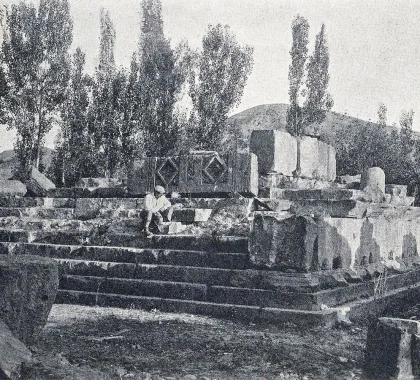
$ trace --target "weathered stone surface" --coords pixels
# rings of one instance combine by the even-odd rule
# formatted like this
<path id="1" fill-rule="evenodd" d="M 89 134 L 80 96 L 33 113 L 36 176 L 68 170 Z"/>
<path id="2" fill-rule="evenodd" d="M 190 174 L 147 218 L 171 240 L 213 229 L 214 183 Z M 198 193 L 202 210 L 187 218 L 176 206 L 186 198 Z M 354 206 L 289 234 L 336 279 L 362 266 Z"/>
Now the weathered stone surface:
<path id="1" fill-rule="evenodd" d="M 27 191 L 27 187 L 21 182 L 16 180 L 7 180 L 1 179 L 0 182 L 0 196 L 3 197 L 14 197 L 19 196 L 17 197 L 23 196 L 25 195 Z"/>
<path id="2" fill-rule="evenodd" d="M 48 192 L 56 188 L 54 183 L 50 180 L 43 174 L 38 171 L 35 167 L 32 167 L 29 174 L 29 178 L 26 183 L 27 188 L 33 195 L 38 196 L 47 196 Z"/>
<path id="3" fill-rule="evenodd" d="M 250 144 L 250 151 L 258 156 L 258 170 L 260 174 L 266 174 L 270 172 L 280 173 L 287 176 L 292 176 L 293 172 L 296 168 L 297 156 L 297 144 L 296 139 L 287 132 L 271 130 L 254 130 L 251 135 Z"/>
<path id="4" fill-rule="evenodd" d="M 315 138 L 307 136 L 303 136 L 300 140 L 300 158 L 301 170 L 300 175 L 303 177 L 320 179 L 330 181 L 334 181 L 336 176 L 336 168 L 335 149 L 331 146 Z"/>
<path id="5" fill-rule="evenodd" d="M 32 360 L 32 353 L 20 340 L 16 338 L 6 324 L 0 319 L 0 379 L 5 379 L 16 380 L 20 378 L 20 372 L 22 364 L 29 364 Z"/>
<path id="6" fill-rule="evenodd" d="M 283 214 L 270 212 L 257 212 L 254 219 L 249 243 L 250 247 L 250 259 L 251 263 L 258 267 L 282 269 L 294 269 L 300 271 L 305 271 L 310 269 L 311 265 L 311 255 L 307 252 L 312 252 L 317 228 L 312 218 L 298 217 L 287 213 Z"/>
<path id="7" fill-rule="evenodd" d="M 88 219 L 92 219 L 98 216 L 99 213 L 102 206 L 102 199 L 98 198 L 99 199 L 87 198 L 76 198 L 75 214 L 75 218 L 84 220 Z"/>
<path id="8" fill-rule="evenodd" d="M 420 353 L 418 345 L 420 333 L 420 323 L 417 321 L 392 318 L 379 318 L 376 322 L 370 326 L 367 339 L 365 363 L 365 374 L 368 379 L 411 380 L 418 379 L 420 364 Z"/>
<path id="9" fill-rule="evenodd" d="M 258 166 L 257 155 L 236 153 L 221 155 L 213 153 L 211 154 L 164 157 L 150 157 L 134 162 L 129 172 L 127 181 L 128 187 L 128 194 L 142 195 L 153 191 L 155 185 L 161 185 L 165 187 L 167 192 L 175 192 L 185 194 L 223 194 L 238 193 L 248 195 L 258 195 Z"/>
<path id="10" fill-rule="evenodd" d="M 317 215 L 295 215 L 285 212 L 281 213 L 271 212 L 256 212 L 252 228 L 250 240 L 250 252 L 251 262 L 255 265 L 264 267 L 282 269 L 286 268 L 304 271 L 365 267 L 371 264 L 385 261 L 389 267 L 401 265 L 394 261 L 399 260 L 408 265 L 415 262 L 419 256 L 418 240 L 420 236 L 420 222 L 418 217 L 413 217 L 410 213 L 392 216 L 395 211 L 391 209 L 390 214 L 378 217 L 346 218 Z"/>
<path id="11" fill-rule="evenodd" d="M 360 186 L 361 190 L 367 191 L 378 190 L 384 194 L 385 194 L 385 173 L 381 168 L 377 167 L 371 167 L 366 170 L 362 173 Z"/>
<path id="12" fill-rule="evenodd" d="M 385 186 L 385 193 L 390 194 L 394 196 L 405 197 L 407 196 L 407 185 L 387 184 Z"/>
<path id="13" fill-rule="evenodd" d="M 0 316 L 16 337 L 26 344 L 31 344 L 35 342 L 42 330 L 47 320 L 47 318 L 55 298 L 58 286 L 58 264 L 52 259 L 28 255 L 0 255 Z"/>

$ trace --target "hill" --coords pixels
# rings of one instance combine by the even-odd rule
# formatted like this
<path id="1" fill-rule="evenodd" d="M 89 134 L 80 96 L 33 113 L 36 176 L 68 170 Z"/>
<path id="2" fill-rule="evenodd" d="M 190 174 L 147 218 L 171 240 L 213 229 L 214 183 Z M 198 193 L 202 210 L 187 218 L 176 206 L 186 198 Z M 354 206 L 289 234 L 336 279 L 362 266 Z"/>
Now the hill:
<path id="1" fill-rule="evenodd" d="M 243 139 L 248 139 L 253 129 L 266 129 L 285 130 L 286 126 L 287 104 L 269 104 L 267 105 L 260 105 L 231 116 L 229 119 L 229 123 L 239 128 L 243 135 Z M 343 133 L 356 133 L 358 128 L 362 128 L 370 124 L 376 124 L 346 115 L 333 112 L 328 112 L 324 121 L 320 124 L 314 124 L 305 132 L 312 136 L 317 129 L 321 139 L 335 146 Z M 386 128 L 388 132 L 392 131 L 394 127 L 388 126 Z"/>
<path id="2" fill-rule="evenodd" d="M 14 150 L 7 150 L 0 153 L 0 179 L 8 179 L 12 177 L 13 169 L 17 162 Z M 42 163 L 47 169 L 51 163 L 52 157 L 54 151 L 52 149 L 44 147 L 43 151 Z"/>

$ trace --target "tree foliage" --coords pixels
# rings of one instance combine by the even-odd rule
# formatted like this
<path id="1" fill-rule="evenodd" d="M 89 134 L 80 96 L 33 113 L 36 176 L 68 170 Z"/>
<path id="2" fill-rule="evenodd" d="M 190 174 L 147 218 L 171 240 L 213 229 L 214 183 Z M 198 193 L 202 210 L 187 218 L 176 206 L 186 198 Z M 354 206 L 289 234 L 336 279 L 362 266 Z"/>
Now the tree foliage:
<path id="1" fill-rule="evenodd" d="M 143 17 L 141 27 L 141 38 L 139 46 L 139 59 L 137 84 L 135 89 L 137 110 L 136 115 L 139 125 L 139 129 L 144 133 L 144 148 L 147 156 L 165 156 L 174 149 L 178 135 L 172 122 L 173 112 L 177 94 L 180 88 L 180 79 L 175 70 L 175 59 L 174 52 L 164 35 L 163 31 L 162 8 L 160 0 L 143 0 L 142 5 Z"/>
<path id="2" fill-rule="evenodd" d="M 305 71 L 305 65 L 307 60 L 309 37 L 309 23 L 304 17 L 297 15 L 292 23 L 292 47 L 290 51 L 291 60 L 288 77 L 289 81 L 289 96 L 290 104 L 287 116 L 287 131 L 294 136 L 300 136 L 302 133 L 302 111 L 299 102 L 299 96 L 301 93 Z"/>
<path id="3" fill-rule="evenodd" d="M 215 149 L 219 148 L 224 133 L 229 112 L 240 102 L 247 79 L 251 71 L 253 63 L 252 55 L 253 51 L 252 47 L 239 45 L 234 34 L 230 31 L 229 27 L 218 24 L 214 26 L 210 25 L 202 43 L 202 51 L 197 60 L 197 74 L 191 78 L 190 87 L 190 94 L 193 106 L 195 126 L 193 132 L 197 148 L 204 149 Z"/>
<path id="4" fill-rule="evenodd" d="M 17 140 L 14 148 L 21 166 L 16 170 L 18 176 L 24 177 L 30 165 L 39 166 L 44 138 L 46 134 L 57 120 L 60 107 L 65 100 L 66 89 L 70 78 L 70 59 L 68 51 L 72 41 L 72 24 L 68 0 L 41 0 L 38 10 L 31 4 L 22 2 L 12 6 L 6 17 L 6 21 L 2 51 L 3 70 L 8 86 L 7 96 L 3 97 L 4 122 L 17 131 Z"/>
<path id="5" fill-rule="evenodd" d="M 70 187 L 76 184 L 80 178 L 87 176 L 95 171 L 96 163 L 95 157 L 92 151 L 93 142 L 88 130 L 88 114 L 91 94 L 92 90 L 92 79 L 84 73 L 85 55 L 80 48 L 77 48 L 72 60 L 70 84 L 66 93 L 66 99 L 62 106 L 61 113 L 61 129 L 56 142 L 56 149 L 49 174 L 57 185 L 62 186 Z"/>

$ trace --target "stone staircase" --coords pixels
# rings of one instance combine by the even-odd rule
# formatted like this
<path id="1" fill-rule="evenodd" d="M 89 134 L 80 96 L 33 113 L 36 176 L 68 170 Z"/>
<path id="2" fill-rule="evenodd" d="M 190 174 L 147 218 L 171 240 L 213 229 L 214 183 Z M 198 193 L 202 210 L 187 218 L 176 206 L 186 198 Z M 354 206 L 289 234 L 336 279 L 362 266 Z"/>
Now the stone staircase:
<path id="1" fill-rule="evenodd" d="M 222 209 L 244 219 L 252 206 L 252 200 L 245 198 L 226 198 L 176 199 L 177 207 L 174 212 L 174 222 L 187 228 L 187 232 L 176 234 L 158 235 L 148 238 L 140 231 L 142 198 L 72 198 L 56 196 L 52 198 L 0 198 L 0 254 L 32 254 L 54 258 L 60 263 L 60 288 L 56 302 L 65 303 L 147 309 L 208 315 L 254 322 L 294 323 L 303 325 L 318 324 L 332 324 L 336 318 L 336 310 L 313 310 L 316 303 L 315 287 L 310 287 L 302 274 L 302 284 L 295 284 L 294 292 L 289 292 L 287 273 L 278 277 L 277 272 L 260 270 L 250 267 L 247 236 L 217 234 L 209 227 L 214 214 Z M 198 234 L 188 233 L 188 227 L 198 225 L 204 233 Z M 295 273 L 289 280 L 297 282 Z M 303 294 L 296 298 L 296 289 Z M 67 195 L 71 193 L 62 190 L 61 195 Z"/>

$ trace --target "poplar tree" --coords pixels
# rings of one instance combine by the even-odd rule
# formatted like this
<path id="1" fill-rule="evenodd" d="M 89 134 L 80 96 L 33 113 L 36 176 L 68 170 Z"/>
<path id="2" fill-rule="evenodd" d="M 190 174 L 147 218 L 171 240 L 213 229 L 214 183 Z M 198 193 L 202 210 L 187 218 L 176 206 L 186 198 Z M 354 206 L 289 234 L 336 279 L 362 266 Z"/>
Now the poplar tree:
<path id="1" fill-rule="evenodd" d="M 383 103 L 382 102 L 379 106 L 378 111 L 378 124 L 382 126 L 386 126 L 387 120 L 387 108 L 385 104 Z"/>
<path id="2" fill-rule="evenodd" d="M 51 177 L 54 178 L 56 185 L 68 187 L 74 186 L 81 177 L 94 175 L 95 167 L 95 157 L 92 152 L 91 148 L 93 144 L 90 134 L 88 132 L 88 108 L 90 103 L 89 98 L 91 93 L 92 79 L 84 73 L 85 55 L 78 47 L 73 56 L 71 72 L 71 80 L 66 95 L 66 100 L 63 104 L 61 115 L 61 129 L 56 144 L 51 170 Z"/>
<path id="3" fill-rule="evenodd" d="M 234 34 L 230 31 L 229 27 L 219 24 L 214 26 L 209 25 L 207 32 L 202 41 L 202 51 L 197 60 L 197 75 L 192 77 L 190 85 L 190 95 L 193 103 L 194 121 L 195 127 L 193 131 L 197 148 L 202 149 L 218 149 L 227 128 L 226 124 L 229 112 L 240 103 L 245 85 L 252 68 L 253 62 L 252 56 L 253 50 L 250 46 L 242 46 L 238 43 Z"/>
<path id="4" fill-rule="evenodd" d="M 139 47 L 139 63 L 136 90 L 136 114 L 139 130 L 143 132 L 145 152 L 147 156 L 165 156 L 175 149 L 178 133 L 173 124 L 173 111 L 180 85 L 180 80 L 175 71 L 175 56 L 169 42 L 165 37 L 163 31 L 162 9 L 161 0 L 142 0 L 142 7 L 143 16 L 141 27 L 141 37 Z"/>
<path id="5" fill-rule="evenodd" d="M 112 176 L 115 174 L 120 162 L 120 138 L 119 125 L 122 120 L 122 115 L 121 111 L 124 93 L 125 83 L 125 75 L 116 69 L 114 54 L 116 33 L 111 19 L 109 13 L 102 8 L 100 18 L 100 42 L 99 63 L 96 73 L 93 94 L 93 102 L 91 112 L 91 132 L 94 142 L 93 149 L 97 155 L 98 171 L 101 175 L 108 176 Z"/>
<path id="6" fill-rule="evenodd" d="M 304 115 L 303 126 L 316 122 L 321 123 L 325 118 L 326 112 L 332 109 L 333 103 L 332 97 L 330 95 L 327 91 L 329 80 L 329 53 L 325 33 L 325 25 L 322 24 L 320 33 L 316 37 L 314 52 L 312 56 L 310 56 L 307 66 L 306 93 L 306 98 L 304 104 Z"/>
<path id="7" fill-rule="evenodd" d="M 31 4 L 23 2 L 13 5 L 5 18 L 4 38 L 2 48 L 2 60 L 5 66 L 4 71 L 8 85 L 8 92 L 4 99 L 3 106 L 5 110 L 4 120 L 10 128 L 17 129 L 17 139 L 15 145 L 15 151 L 19 161 L 19 167 L 16 174 L 20 177 L 26 177 L 28 168 L 32 165 L 39 167 L 42 149 L 45 136 L 57 120 L 60 107 L 64 101 L 66 90 L 70 77 L 70 57 L 68 51 L 72 41 L 72 24 L 68 0 L 41 0 L 38 10 Z"/>
<path id="8" fill-rule="evenodd" d="M 287 123 L 286 128 L 289 133 L 294 136 L 301 136 L 303 132 L 302 123 L 302 110 L 299 104 L 299 97 L 302 91 L 302 86 L 304 82 L 305 66 L 307 60 L 308 50 L 307 46 L 309 41 L 308 37 L 309 31 L 309 26 L 308 22 L 304 17 L 297 15 L 292 23 L 292 47 L 290 51 L 290 54 L 292 61 L 289 67 L 289 72 L 288 76 L 289 82 L 289 97 L 290 103 L 287 115 Z"/>

